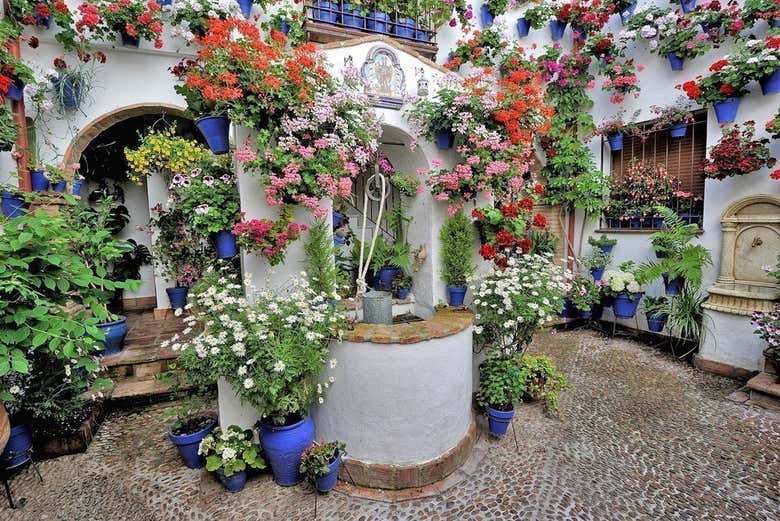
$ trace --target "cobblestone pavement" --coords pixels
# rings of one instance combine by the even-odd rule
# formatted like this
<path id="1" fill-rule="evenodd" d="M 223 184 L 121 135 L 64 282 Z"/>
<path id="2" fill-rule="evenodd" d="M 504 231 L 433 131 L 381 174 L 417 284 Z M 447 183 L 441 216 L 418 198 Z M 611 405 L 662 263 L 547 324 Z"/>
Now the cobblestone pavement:
<path id="1" fill-rule="evenodd" d="M 550 354 L 574 386 L 561 399 L 562 419 L 545 418 L 538 404 L 522 405 L 514 419 L 520 450 L 511 436 L 481 440 L 489 449 L 474 478 L 454 486 L 436 497 L 389 503 L 359 499 L 338 493 L 318 497 L 317 519 L 400 520 L 518 520 L 590 519 L 605 520 L 718 519 L 780 521 L 780 415 L 739 405 L 723 399 L 739 385 L 732 381 L 702 373 L 654 350 L 627 340 L 608 340 L 588 331 L 539 335 L 532 350 Z M 173 446 L 165 438 L 160 406 L 135 411 L 114 413 L 107 419 L 87 453 L 47 461 L 39 465 L 46 481 L 41 486 L 27 470 L 12 483 L 16 494 L 28 498 L 27 504 L 15 513 L 0 503 L 1 520 L 228 520 L 314 520 L 314 496 L 306 486 L 280 488 L 266 474 L 253 478 L 240 494 L 227 494 L 206 471 L 188 470 L 180 464 Z"/>

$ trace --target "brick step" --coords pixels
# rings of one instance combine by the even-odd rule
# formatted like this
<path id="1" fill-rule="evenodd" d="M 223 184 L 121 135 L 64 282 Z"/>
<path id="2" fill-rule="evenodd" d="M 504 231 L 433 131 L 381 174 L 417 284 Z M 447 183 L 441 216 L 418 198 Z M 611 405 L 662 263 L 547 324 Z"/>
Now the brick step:
<path id="1" fill-rule="evenodd" d="M 117 378 L 134 376 L 139 377 L 153 376 L 166 370 L 170 361 L 175 359 L 177 354 L 169 349 L 164 349 L 157 346 L 152 346 L 143 348 L 127 348 L 114 355 L 107 356 L 102 358 L 102 365 L 106 367 L 108 376 L 112 378 Z"/>
<path id="2" fill-rule="evenodd" d="M 107 393 L 108 399 L 113 407 L 130 407 L 143 404 L 151 404 L 171 400 L 177 392 L 186 391 L 186 388 L 180 388 L 176 391 L 173 391 L 168 383 L 156 379 L 152 376 L 144 377 L 128 377 L 115 380 L 112 389 Z"/>
<path id="3" fill-rule="evenodd" d="M 749 403 L 773 411 L 780 412 L 780 384 L 775 375 L 763 372 L 750 379 L 746 385 L 750 395 Z"/>

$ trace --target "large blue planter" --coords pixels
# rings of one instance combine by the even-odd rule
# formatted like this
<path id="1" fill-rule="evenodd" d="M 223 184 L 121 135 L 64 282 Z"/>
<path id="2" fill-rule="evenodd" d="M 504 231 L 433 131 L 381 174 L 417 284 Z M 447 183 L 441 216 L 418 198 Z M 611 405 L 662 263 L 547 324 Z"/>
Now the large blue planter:
<path id="1" fill-rule="evenodd" d="M 483 28 L 490 27 L 493 23 L 494 19 L 494 15 L 490 11 L 488 5 L 484 4 L 480 7 L 480 17 L 482 24 Z"/>
<path id="2" fill-rule="evenodd" d="M 683 288 L 685 284 L 685 277 L 676 277 L 670 280 L 668 275 L 666 273 L 662 275 L 666 294 L 672 296 L 679 295 Z"/>
<path id="3" fill-rule="evenodd" d="M 223 154 L 229 152 L 229 119 L 225 116 L 205 116 L 196 120 L 196 125 L 206 140 L 211 150 L 214 154 Z"/>
<path id="4" fill-rule="evenodd" d="M 220 481 L 230 493 L 235 493 L 240 492 L 245 486 L 247 479 L 247 474 L 245 470 L 233 473 L 230 477 L 225 475 L 223 469 L 219 468 L 216 473 Z"/>
<path id="5" fill-rule="evenodd" d="M 450 306 L 455 307 L 459 307 L 463 305 L 465 297 L 467 290 L 467 286 L 452 286 L 448 285 L 446 286 L 448 297 L 448 302 Z"/>
<path id="6" fill-rule="evenodd" d="M 642 293 L 635 293 L 632 300 L 627 292 L 623 292 L 615 297 L 613 305 L 613 310 L 616 317 L 621 318 L 631 318 L 635 316 L 638 306 L 642 296 Z"/>
<path id="7" fill-rule="evenodd" d="M 66 181 L 63 180 L 58 182 L 52 186 L 53 191 L 56 192 L 61 193 L 65 191 L 66 187 Z"/>
<path id="8" fill-rule="evenodd" d="M 569 297 L 565 297 L 564 300 L 564 305 L 562 310 L 559 315 L 564 318 L 577 318 L 579 315 L 579 311 L 574 305 Z"/>
<path id="9" fill-rule="evenodd" d="M 612 134 L 607 137 L 610 147 L 612 151 L 617 151 L 622 150 L 623 146 L 623 134 Z"/>
<path id="10" fill-rule="evenodd" d="M 663 331 L 668 318 L 668 314 L 658 313 L 646 313 L 646 317 L 649 330 L 653 332 L 659 333 Z"/>
<path id="11" fill-rule="evenodd" d="M 435 137 L 437 148 L 442 149 L 451 149 L 454 143 L 454 133 L 450 131 L 446 131 L 437 133 Z"/>
<path id="12" fill-rule="evenodd" d="M 188 287 L 172 287 L 165 290 L 168 296 L 170 302 L 171 308 L 176 309 L 180 309 L 185 307 L 187 303 L 188 295 Z"/>
<path id="13" fill-rule="evenodd" d="M 30 170 L 30 175 L 32 190 L 42 192 L 48 190 L 49 186 L 49 181 L 45 174 L 45 170 Z"/>
<path id="14" fill-rule="evenodd" d="M 399 272 L 399 268 L 395 267 L 382 267 L 380 270 L 375 282 L 376 282 L 375 289 L 379 291 L 390 291 L 392 288 L 392 280 L 397 273 Z"/>
<path id="15" fill-rule="evenodd" d="M 205 458 L 198 453 L 200 443 L 217 425 L 217 421 L 215 420 L 203 429 L 194 433 L 181 435 L 175 435 L 169 427 L 168 437 L 177 448 L 179 454 L 187 467 L 193 469 L 201 468 L 205 466 Z"/>
<path id="16" fill-rule="evenodd" d="M 530 30 L 530 22 L 524 17 L 519 17 L 516 24 L 519 38 L 525 37 L 529 34 Z"/>
<path id="17" fill-rule="evenodd" d="M 603 253 L 607 254 L 611 253 L 614 247 L 614 245 L 599 245 L 598 247 Z"/>
<path id="18" fill-rule="evenodd" d="M 123 346 L 124 339 L 128 331 L 128 329 L 125 316 L 121 316 L 118 320 L 110 322 L 97 324 L 97 327 L 103 331 L 104 335 L 104 339 L 102 342 L 104 348 L 101 352 L 101 356 L 112 355 L 119 353 Z"/>
<path id="19" fill-rule="evenodd" d="M 600 281 L 602 277 L 605 270 L 605 267 L 601 266 L 603 267 L 593 268 L 590 271 L 591 275 L 595 282 L 596 281 Z"/>
<path id="20" fill-rule="evenodd" d="M 261 445 L 272 469 L 275 481 L 281 486 L 292 486 L 300 482 L 301 478 L 299 467 L 302 453 L 313 442 L 315 427 L 311 417 L 307 416 L 302 420 L 290 426 L 278 426 L 267 424 L 262 421 L 258 422 L 259 434 Z"/>
<path id="21" fill-rule="evenodd" d="M 720 102 L 714 103 L 714 108 L 717 120 L 719 124 L 733 122 L 736 117 L 741 99 L 740 97 L 732 97 Z"/>
<path id="22" fill-rule="evenodd" d="M 494 409 L 488 406 L 486 409 L 488 417 L 489 432 L 496 436 L 503 436 L 507 431 L 515 412 L 514 407 L 509 411 L 503 411 Z"/>
<path id="23" fill-rule="evenodd" d="M 13 468 L 25 463 L 30 459 L 30 454 L 32 446 L 32 435 L 28 425 L 22 424 L 11 428 L 10 436 L 5 448 L 0 456 L 0 468 L 7 469 Z"/>
<path id="24" fill-rule="evenodd" d="M 237 253 L 236 238 L 230 230 L 223 230 L 213 235 L 213 241 L 217 253 L 217 257 L 222 259 L 234 257 Z"/>
<path id="25" fill-rule="evenodd" d="M 6 94 L 7 99 L 18 101 L 23 98 L 24 87 L 24 83 L 20 80 L 18 78 L 14 78 Z"/>
<path id="26" fill-rule="evenodd" d="M 685 136 L 687 131 L 687 123 L 676 123 L 671 126 L 670 131 L 670 136 L 673 138 L 681 138 Z"/>
<path id="27" fill-rule="evenodd" d="M 22 198 L 17 196 L 11 192 L 4 191 L 0 194 L 3 214 L 8 218 L 14 218 L 26 214 L 29 204 L 25 202 Z"/>
<path id="28" fill-rule="evenodd" d="M 619 13 L 621 19 L 621 23 L 624 24 L 630 19 L 636 9 L 637 3 L 635 2 L 630 5 L 621 11 Z"/>
<path id="29" fill-rule="evenodd" d="M 344 26 L 349 28 L 362 29 L 363 27 L 363 18 L 360 13 L 352 4 L 344 3 L 341 9 L 341 21 Z"/>
<path id="30" fill-rule="evenodd" d="M 670 63 L 672 71 L 682 71 L 684 66 L 684 58 L 678 57 L 675 53 L 669 52 L 671 53 L 667 53 L 667 57 Z"/>
<path id="31" fill-rule="evenodd" d="M 773 73 L 769 75 L 759 79 L 760 84 L 763 95 L 775 94 L 780 92 L 780 69 L 776 69 Z"/>
<path id="32" fill-rule="evenodd" d="M 56 97 L 61 103 L 63 107 L 72 109 L 80 107 L 84 90 L 84 80 L 76 82 L 71 76 L 67 76 L 63 79 L 59 77 L 52 78 L 52 84 L 57 92 Z"/>
<path id="33" fill-rule="evenodd" d="M 237 0 L 241 11 L 245 18 L 250 18 L 253 4 L 252 0 Z"/>
<path id="34" fill-rule="evenodd" d="M 337 4 L 323 0 L 315 0 L 313 3 L 313 18 L 316 20 L 328 23 L 336 23 L 339 8 Z"/>
<path id="35" fill-rule="evenodd" d="M 388 23 L 390 20 L 390 16 L 383 12 L 379 11 L 369 13 L 366 18 L 366 26 L 369 30 L 382 33 L 388 33 Z"/>
<path id="36" fill-rule="evenodd" d="M 339 453 L 334 461 L 329 466 L 329 472 L 323 476 L 315 480 L 315 487 L 320 492 L 326 493 L 335 488 L 338 480 L 338 473 L 341 461 L 341 454 Z"/>
<path id="37" fill-rule="evenodd" d="M 696 4 L 696 0 L 680 0 L 681 7 L 683 12 L 687 13 L 695 9 Z"/>
<path id="38" fill-rule="evenodd" d="M 549 21 L 549 26 L 551 33 L 551 38 L 554 40 L 558 40 L 562 38 L 565 32 L 566 27 L 568 22 L 561 22 L 557 20 Z"/>
<path id="39" fill-rule="evenodd" d="M 416 24 L 415 20 L 407 18 L 398 18 L 396 22 L 394 29 L 395 34 L 399 37 L 409 39 L 414 39 L 416 34 Z"/>

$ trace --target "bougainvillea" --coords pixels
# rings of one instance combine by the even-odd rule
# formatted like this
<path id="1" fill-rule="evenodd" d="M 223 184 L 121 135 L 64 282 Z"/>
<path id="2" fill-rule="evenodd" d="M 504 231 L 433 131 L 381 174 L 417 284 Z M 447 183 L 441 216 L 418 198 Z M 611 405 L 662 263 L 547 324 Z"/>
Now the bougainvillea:
<path id="1" fill-rule="evenodd" d="M 767 145 L 770 141 L 766 138 L 754 139 L 755 125 L 754 121 L 747 121 L 741 126 L 736 124 L 729 128 L 723 130 L 723 134 L 719 142 L 711 148 L 708 158 L 704 161 L 703 170 L 707 177 L 715 179 L 722 179 L 729 177 L 748 174 L 756 171 L 765 166 L 771 167 L 775 165 L 776 159 L 770 157 L 770 153 Z"/>

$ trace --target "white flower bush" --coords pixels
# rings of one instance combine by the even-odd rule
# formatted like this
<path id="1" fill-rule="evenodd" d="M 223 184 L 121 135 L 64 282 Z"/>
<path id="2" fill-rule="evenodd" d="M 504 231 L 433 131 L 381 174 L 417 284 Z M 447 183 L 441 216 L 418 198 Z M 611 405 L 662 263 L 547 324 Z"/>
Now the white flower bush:
<path id="1" fill-rule="evenodd" d="M 629 261 L 620 265 L 618 270 L 606 270 L 601 280 L 605 293 L 609 296 L 616 296 L 622 293 L 627 293 L 631 295 L 644 292 L 644 286 L 637 280 L 634 268 L 633 263 Z"/>

